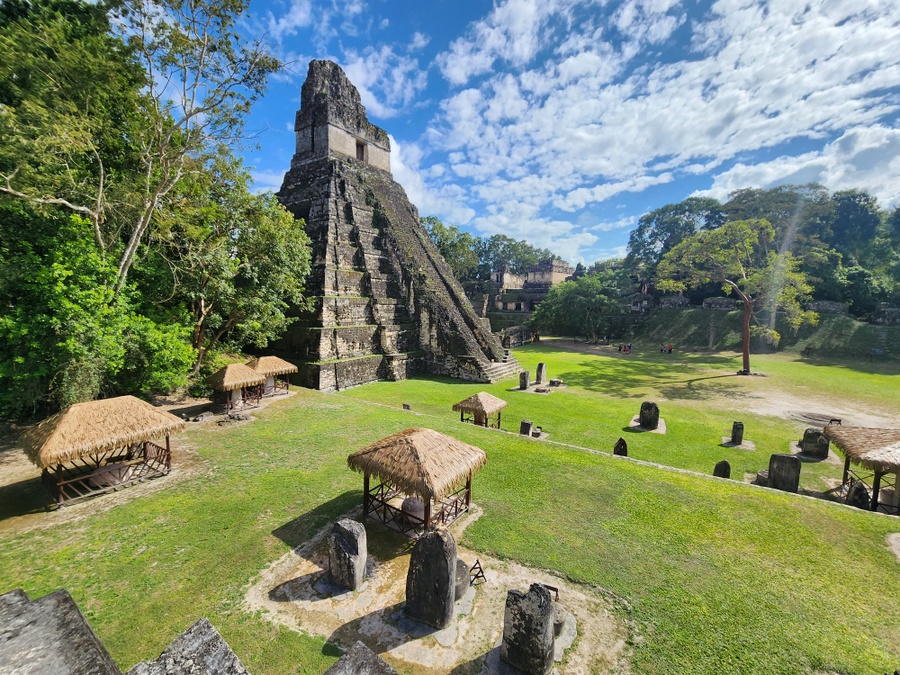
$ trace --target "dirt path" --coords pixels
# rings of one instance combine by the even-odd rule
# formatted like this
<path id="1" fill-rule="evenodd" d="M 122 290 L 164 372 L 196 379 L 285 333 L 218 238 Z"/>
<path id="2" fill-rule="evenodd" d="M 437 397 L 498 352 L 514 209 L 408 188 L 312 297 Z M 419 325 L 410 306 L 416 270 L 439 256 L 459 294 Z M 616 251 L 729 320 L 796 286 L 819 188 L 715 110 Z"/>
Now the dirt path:
<path id="1" fill-rule="evenodd" d="M 557 640 L 557 673 L 628 673 L 627 627 L 620 617 L 624 612 L 601 590 L 571 583 L 553 574 L 459 548 L 458 556 L 470 565 L 478 558 L 484 568 L 487 581 L 471 588 L 456 604 L 456 619 L 446 628 L 437 632 L 405 617 L 402 610 L 409 559 L 409 546 L 403 551 L 384 552 L 377 558 L 378 537 L 384 535 L 380 525 L 366 522 L 370 549 L 366 581 L 361 589 L 351 593 L 335 587 L 328 581 L 327 527 L 306 544 L 275 562 L 250 586 L 244 603 L 249 611 L 263 611 L 274 622 L 296 630 L 320 636 L 346 650 L 359 638 L 394 666 L 420 674 L 489 674 L 507 672 L 498 658 L 507 591 L 511 589 L 527 590 L 532 583 L 546 583 L 559 589 L 559 604 L 574 616 L 574 624 Z M 450 528 L 458 539 L 464 527 L 481 514 L 477 510 Z M 573 648 L 563 653 L 577 633 Z"/>

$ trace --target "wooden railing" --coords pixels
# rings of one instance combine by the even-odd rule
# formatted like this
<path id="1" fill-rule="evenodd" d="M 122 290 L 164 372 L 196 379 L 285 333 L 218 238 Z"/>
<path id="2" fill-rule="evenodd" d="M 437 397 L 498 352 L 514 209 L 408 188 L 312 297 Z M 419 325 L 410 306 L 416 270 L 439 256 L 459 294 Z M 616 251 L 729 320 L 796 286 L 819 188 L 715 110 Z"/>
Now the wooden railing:
<path id="1" fill-rule="evenodd" d="M 134 447 L 116 449 L 79 458 L 65 465 L 58 465 L 53 469 L 45 468 L 42 472 L 42 481 L 58 506 L 69 502 L 120 488 L 148 478 L 158 477 L 169 473 L 171 466 L 171 454 L 169 449 L 148 441 Z"/>
<path id="2" fill-rule="evenodd" d="M 392 487 L 384 484 L 380 484 L 369 490 L 368 501 L 368 509 L 366 515 L 370 515 L 385 525 L 406 535 L 414 538 L 423 534 L 426 528 L 426 522 L 424 518 L 397 507 L 388 502 L 392 499 L 401 496 L 400 492 Z M 467 495 L 467 490 L 464 485 L 454 493 L 443 499 L 439 503 L 441 507 L 431 514 L 430 525 L 442 524 L 448 526 L 468 510 Z"/>

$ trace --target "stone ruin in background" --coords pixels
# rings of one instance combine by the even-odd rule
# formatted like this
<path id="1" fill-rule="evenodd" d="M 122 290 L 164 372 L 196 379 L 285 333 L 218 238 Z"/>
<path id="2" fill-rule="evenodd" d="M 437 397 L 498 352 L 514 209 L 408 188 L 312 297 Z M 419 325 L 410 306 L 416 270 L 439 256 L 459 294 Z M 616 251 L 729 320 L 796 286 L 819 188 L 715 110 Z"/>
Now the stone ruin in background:
<path id="1" fill-rule="evenodd" d="M 314 309 L 301 315 L 272 350 L 300 366 L 299 381 L 304 386 L 325 390 L 341 389 L 377 380 L 399 380 L 421 372 L 480 382 L 492 382 L 518 372 L 518 364 L 509 357 L 484 320 L 477 316 L 462 289 L 419 221 L 419 213 L 390 174 L 390 143 L 386 131 L 370 123 L 358 92 L 336 63 L 314 60 L 310 64 L 295 122 L 296 151 L 277 197 L 295 217 L 304 219 L 312 247 L 312 270 L 307 282 L 307 294 L 313 298 Z"/>

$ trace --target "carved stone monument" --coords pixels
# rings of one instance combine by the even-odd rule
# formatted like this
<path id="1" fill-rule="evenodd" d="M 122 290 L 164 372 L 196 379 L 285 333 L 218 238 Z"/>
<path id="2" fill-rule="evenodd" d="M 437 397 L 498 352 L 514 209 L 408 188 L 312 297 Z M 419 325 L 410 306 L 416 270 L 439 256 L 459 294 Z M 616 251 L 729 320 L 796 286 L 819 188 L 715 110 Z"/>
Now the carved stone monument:
<path id="1" fill-rule="evenodd" d="M 726 460 L 722 460 L 715 465 L 713 475 L 716 477 L 730 479 L 730 475 L 731 471 L 730 463 Z"/>
<path id="2" fill-rule="evenodd" d="M 658 429 L 660 413 L 657 404 L 653 402 L 643 402 L 641 405 L 639 417 L 639 425 L 643 428 L 651 430 Z"/>
<path id="3" fill-rule="evenodd" d="M 501 660 L 517 668 L 530 675 L 545 675 L 552 668 L 554 660 L 554 605 L 549 590 L 541 584 L 534 583 L 527 593 L 515 590 L 508 590 L 505 611 L 503 633 L 500 655 Z"/>
<path id="4" fill-rule="evenodd" d="M 468 565 L 462 559 L 457 558 L 456 564 L 455 585 L 455 599 L 461 598 L 466 592 L 470 585 L 470 574 Z"/>
<path id="5" fill-rule="evenodd" d="M 798 491 L 801 466 L 801 461 L 797 456 L 786 454 L 773 454 L 770 458 L 768 473 L 768 487 L 775 489 L 796 493 Z"/>
<path id="6" fill-rule="evenodd" d="M 520 390 L 527 390 L 529 385 L 530 371 L 522 371 L 519 375 L 519 386 Z"/>
<path id="7" fill-rule="evenodd" d="M 807 428 L 804 433 L 801 443 L 801 452 L 808 456 L 823 459 L 827 458 L 830 446 L 830 442 L 821 429 L 811 428 Z"/>
<path id="8" fill-rule="evenodd" d="M 538 385 L 542 385 L 544 383 L 546 376 L 546 363 L 540 362 L 537 367 L 536 375 L 536 379 L 535 383 Z"/>
<path id="9" fill-rule="evenodd" d="M 455 596 L 457 557 L 456 543 L 451 533 L 445 528 L 438 528 L 426 532 L 417 539 L 412 551 L 406 584 L 406 613 L 414 619 L 438 629 L 446 627 L 453 620 Z"/>
<path id="10" fill-rule="evenodd" d="M 620 437 L 614 446 L 613 454 L 619 456 L 626 456 L 627 458 L 628 452 L 627 447 L 627 443 L 624 438 Z"/>
<path id="11" fill-rule="evenodd" d="M 530 436 L 531 435 L 533 423 L 529 420 L 522 420 L 520 424 L 520 435 Z"/>
<path id="12" fill-rule="evenodd" d="M 731 438 L 730 443 L 734 445 L 741 445 L 743 441 L 744 430 L 744 426 L 742 422 L 735 421 L 732 427 Z"/>
<path id="13" fill-rule="evenodd" d="M 306 288 L 313 301 L 313 310 L 301 313 L 282 338 L 272 345 L 273 350 L 299 364 L 298 380 L 305 386 L 325 390 L 340 389 L 372 381 L 402 379 L 419 372 L 442 375 L 478 382 L 493 382 L 517 372 L 519 366 L 475 313 L 466 295 L 420 222 L 418 212 L 391 174 L 389 135 L 368 121 L 359 93 L 336 63 L 312 60 L 301 93 L 301 107 L 295 119 L 296 150 L 277 198 L 297 218 L 302 218 L 311 241 L 312 265 Z"/>
<path id="14" fill-rule="evenodd" d="M 367 556 L 367 541 L 365 528 L 361 523 L 348 519 L 342 519 L 334 524 L 330 535 L 329 548 L 329 561 L 331 577 L 334 582 L 351 590 L 356 590 L 362 585 L 365 575 Z"/>
<path id="15" fill-rule="evenodd" d="M 855 479 L 851 484 L 846 497 L 845 504 L 853 506 L 865 510 L 870 510 L 871 500 L 868 490 L 863 482 Z"/>

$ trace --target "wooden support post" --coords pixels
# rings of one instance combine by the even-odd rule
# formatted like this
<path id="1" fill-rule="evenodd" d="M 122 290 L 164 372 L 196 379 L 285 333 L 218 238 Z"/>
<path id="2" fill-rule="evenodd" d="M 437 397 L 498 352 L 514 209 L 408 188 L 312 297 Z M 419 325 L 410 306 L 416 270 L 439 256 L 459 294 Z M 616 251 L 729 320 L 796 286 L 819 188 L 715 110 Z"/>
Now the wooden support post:
<path id="1" fill-rule="evenodd" d="M 367 516 L 369 512 L 370 502 L 370 497 L 369 493 L 370 487 L 370 477 L 368 471 L 364 475 L 364 494 L 363 513 L 363 517 Z"/>
<path id="2" fill-rule="evenodd" d="M 848 455 L 845 459 L 842 480 L 842 487 L 847 485 L 849 476 L 850 459 Z"/>
<path id="3" fill-rule="evenodd" d="M 871 511 L 876 512 L 878 508 L 879 498 L 880 482 L 884 472 L 882 471 L 875 470 L 874 475 L 872 491 Z"/>
<path id="4" fill-rule="evenodd" d="M 431 523 L 431 499 L 425 499 L 424 510 L 424 527 L 426 531 Z"/>
<path id="5" fill-rule="evenodd" d="M 466 487 L 465 503 L 467 508 L 470 506 L 471 496 L 471 486 L 472 480 L 471 476 L 467 478 Z"/>
<path id="6" fill-rule="evenodd" d="M 166 439 L 166 468 L 168 474 L 171 468 L 171 451 L 170 438 L 167 434 Z"/>
<path id="7" fill-rule="evenodd" d="M 460 421 L 463 422 L 464 420 L 464 411 L 461 410 L 460 413 Z"/>

